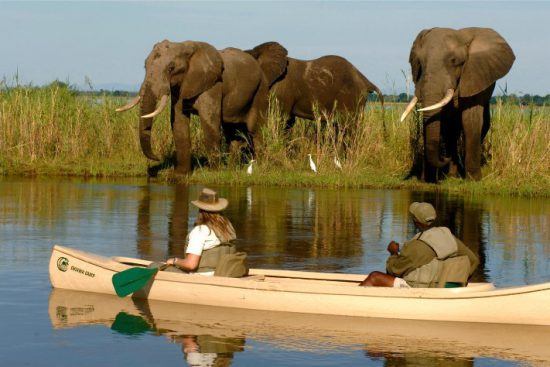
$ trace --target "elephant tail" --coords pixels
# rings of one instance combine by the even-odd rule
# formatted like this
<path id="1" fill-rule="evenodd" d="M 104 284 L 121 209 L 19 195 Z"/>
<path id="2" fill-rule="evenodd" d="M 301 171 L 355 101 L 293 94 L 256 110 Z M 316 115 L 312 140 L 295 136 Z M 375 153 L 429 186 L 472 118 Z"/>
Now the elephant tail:
<path id="1" fill-rule="evenodd" d="M 383 94 L 378 87 L 377 87 L 373 85 L 373 92 L 375 92 L 378 96 L 378 98 L 381 104 L 381 107 L 383 110 L 384 106 L 384 98 Z"/>

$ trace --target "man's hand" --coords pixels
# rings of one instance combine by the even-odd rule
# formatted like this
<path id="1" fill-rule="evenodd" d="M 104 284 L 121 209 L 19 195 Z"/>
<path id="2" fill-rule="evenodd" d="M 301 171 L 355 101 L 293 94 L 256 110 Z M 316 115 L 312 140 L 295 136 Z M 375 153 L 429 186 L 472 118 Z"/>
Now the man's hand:
<path id="1" fill-rule="evenodd" d="M 399 252 L 399 243 L 395 242 L 396 241 L 391 241 L 388 246 L 387 249 L 388 252 L 392 255 L 397 255 Z"/>

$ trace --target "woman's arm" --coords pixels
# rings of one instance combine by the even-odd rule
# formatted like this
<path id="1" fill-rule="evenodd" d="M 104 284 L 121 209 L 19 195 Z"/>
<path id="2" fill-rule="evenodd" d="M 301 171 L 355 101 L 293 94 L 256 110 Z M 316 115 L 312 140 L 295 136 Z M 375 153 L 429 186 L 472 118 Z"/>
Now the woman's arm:
<path id="1" fill-rule="evenodd" d="M 185 258 L 184 259 L 176 258 L 172 258 L 167 260 L 166 263 L 169 265 L 174 265 L 183 270 L 190 271 L 190 272 L 195 271 L 198 267 L 200 260 L 201 256 L 189 253 L 187 253 Z"/>

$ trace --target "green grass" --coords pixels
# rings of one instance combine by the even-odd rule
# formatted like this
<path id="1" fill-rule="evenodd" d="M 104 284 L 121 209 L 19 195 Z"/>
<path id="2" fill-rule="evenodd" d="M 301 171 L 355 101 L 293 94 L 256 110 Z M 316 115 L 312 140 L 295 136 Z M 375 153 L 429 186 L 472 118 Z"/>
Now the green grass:
<path id="1" fill-rule="evenodd" d="M 257 148 L 257 163 L 251 176 L 245 173 L 247 157 L 242 157 L 240 151 L 224 149 L 230 153 L 212 154 L 204 149 L 201 129 L 196 119 L 192 121 L 193 153 L 195 165 L 205 157 L 212 163 L 208 166 L 199 167 L 187 178 L 175 178 L 171 168 L 160 171 L 159 180 L 182 180 L 195 183 L 294 186 L 388 188 L 403 188 L 455 192 L 475 195 L 491 193 L 536 196 L 550 196 L 550 107 L 523 106 L 499 101 L 492 109 L 492 126 L 484 144 L 484 152 L 487 162 L 483 168 L 484 178 L 479 182 L 449 178 L 438 185 L 425 184 L 416 180 L 402 180 L 410 170 L 412 158 L 422 150 L 419 116 L 413 116 L 403 123 L 397 122 L 404 106 L 400 104 L 389 104 L 383 116 L 378 103 L 369 101 L 365 110 L 353 116 L 322 116 L 319 112 L 315 121 L 299 120 L 289 134 L 285 135 L 283 119 L 279 114 L 276 103 L 272 102 L 267 125 L 260 130 L 261 140 Z M 49 87 L 37 88 L 26 86 L 0 89 L 0 175 L 15 175 L 141 176 L 146 174 L 148 165 L 154 165 L 141 154 L 138 137 L 138 108 L 121 114 L 113 110 L 126 102 L 126 98 L 82 96 L 59 84 L 53 84 Z M 167 111 L 157 118 L 153 133 L 153 146 L 158 155 L 167 158 L 174 152 Z M 307 153 L 312 153 L 320 172 L 316 175 L 309 170 Z M 338 126 L 321 123 L 322 117 L 338 121 Z M 338 170 L 332 161 L 337 155 L 344 169 Z"/>

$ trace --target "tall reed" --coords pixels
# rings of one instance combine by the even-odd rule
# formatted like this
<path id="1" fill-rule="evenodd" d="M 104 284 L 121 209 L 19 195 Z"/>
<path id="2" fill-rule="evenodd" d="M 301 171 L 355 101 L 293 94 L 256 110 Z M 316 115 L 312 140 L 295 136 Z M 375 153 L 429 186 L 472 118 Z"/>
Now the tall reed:
<path id="1" fill-rule="evenodd" d="M 313 185 L 378 186 L 400 187 L 419 183 L 402 180 L 411 169 L 414 157 L 419 157 L 422 151 L 421 122 L 416 114 L 401 124 L 399 117 L 405 105 L 388 103 L 383 112 L 378 102 L 368 102 L 364 109 L 349 115 L 316 111 L 314 121 L 298 119 L 293 129 L 285 129 L 287 117 L 281 114 L 276 100 L 271 100 L 266 123 L 259 129 L 256 150 L 256 174 L 249 178 L 244 172 L 244 165 L 250 158 L 249 153 L 242 154 L 237 150 L 221 149 L 221 154 L 209 152 L 205 147 L 199 121 L 196 117 L 192 119 L 191 126 L 193 163 L 196 169 L 190 180 L 227 181 L 270 184 L 292 183 Z M 7 174 L 34 173 L 40 174 L 145 175 L 150 162 L 141 153 L 138 136 L 139 108 L 123 113 L 115 113 L 115 108 L 125 103 L 126 98 L 103 96 L 83 96 L 57 82 L 46 87 L 14 86 L 8 88 L 4 85 L 0 90 L 0 173 Z M 451 179 L 439 187 L 469 191 L 511 192 L 550 195 L 550 106 L 524 106 L 498 100 L 492 109 L 492 125 L 483 147 L 486 163 L 483 169 L 484 179 L 479 183 Z M 156 118 L 153 131 L 153 148 L 161 158 L 171 158 L 174 147 L 169 120 L 169 112 L 165 111 Z M 317 176 L 309 170 L 308 154 L 312 154 L 318 168 Z M 341 162 L 341 170 L 335 164 L 335 158 Z"/>
<path id="2" fill-rule="evenodd" d="M 56 173 L 102 175 L 131 174 L 142 172 L 147 161 L 140 152 L 137 130 L 138 118 L 137 111 L 131 111 L 124 114 L 115 113 L 115 108 L 126 102 L 121 98 L 114 98 L 87 96 L 80 96 L 71 89 L 53 82 L 50 86 L 39 88 L 27 86 L 18 86 L 0 90 L 0 166 L 5 174 L 39 171 L 44 170 L 48 173 Z M 170 141 L 169 128 L 164 124 L 157 124 L 156 133 L 159 137 L 156 148 L 161 151 L 171 149 L 169 145 L 160 143 L 160 141 Z"/>

